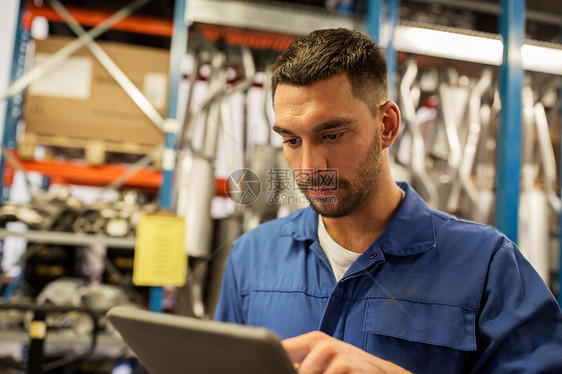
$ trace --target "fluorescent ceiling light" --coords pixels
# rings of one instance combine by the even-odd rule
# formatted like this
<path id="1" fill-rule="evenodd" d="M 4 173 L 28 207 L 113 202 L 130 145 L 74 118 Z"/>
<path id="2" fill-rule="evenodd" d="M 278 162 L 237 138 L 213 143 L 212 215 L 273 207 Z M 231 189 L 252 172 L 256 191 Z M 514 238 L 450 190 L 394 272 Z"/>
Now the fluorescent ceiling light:
<path id="1" fill-rule="evenodd" d="M 499 66 L 502 62 L 503 44 L 501 40 L 422 28 L 406 26 L 396 26 L 393 43 L 396 50 L 405 52 L 492 65 Z M 521 63 L 524 70 L 544 72 L 562 76 L 562 50 L 532 45 L 524 44 L 521 49 Z"/>
<path id="2" fill-rule="evenodd" d="M 395 50 L 406 52 L 452 59 L 495 65 L 500 65 L 502 60 L 502 42 L 499 40 L 475 36 L 472 36 L 416 27 L 402 26 L 397 26 L 395 29 L 393 42 Z"/>
<path id="3" fill-rule="evenodd" d="M 525 70 L 537 71 L 559 75 L 562 75 L 562 50 L 558 49 L 550 48 L 539 46 L 524 44 L 521 51 L 522 55 L 522 65 Z"/>

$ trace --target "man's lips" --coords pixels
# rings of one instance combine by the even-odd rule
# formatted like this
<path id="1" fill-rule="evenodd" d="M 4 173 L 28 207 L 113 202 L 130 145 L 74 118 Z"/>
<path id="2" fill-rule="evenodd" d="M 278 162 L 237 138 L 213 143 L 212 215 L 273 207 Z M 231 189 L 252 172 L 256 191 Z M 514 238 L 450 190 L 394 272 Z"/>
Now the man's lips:
<path id="1" fill-rule="evenodd" d="M 307 190 L 310 195 L 317 197 L 321 197 L 332 196 L 336 193 L 334 188 L 324 187 L 318 187 L 316 188 L 308 188 Z"/>

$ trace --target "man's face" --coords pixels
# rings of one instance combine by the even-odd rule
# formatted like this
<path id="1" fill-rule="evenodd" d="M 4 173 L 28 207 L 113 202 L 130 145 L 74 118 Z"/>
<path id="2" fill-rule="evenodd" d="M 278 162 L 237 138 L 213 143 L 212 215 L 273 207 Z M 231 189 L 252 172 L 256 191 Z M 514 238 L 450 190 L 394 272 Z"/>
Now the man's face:
<path id="1" fill-rule="evenodd" d="M 373 115 L 370 109 L 364 101 L 353 97 L 350 84 L 345 73 L 305 86 L 280 85 L 276 88 L 274 107 L 276 121 L 274 130 L 282 136 L 284 154 L 294 174 L 300 189 L 317 212 L 323 216 L 333 218 L 343 217 L 353 212 L 376 192 L 378 177 L 382 168 L 379 113 Z"/>

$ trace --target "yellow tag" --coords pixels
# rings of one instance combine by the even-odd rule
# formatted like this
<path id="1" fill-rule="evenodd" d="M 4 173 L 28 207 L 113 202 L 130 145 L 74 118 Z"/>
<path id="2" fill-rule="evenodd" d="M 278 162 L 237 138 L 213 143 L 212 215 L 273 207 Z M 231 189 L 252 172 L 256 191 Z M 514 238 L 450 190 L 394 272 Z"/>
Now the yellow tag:
<path id="1" fill-rule="evenodd" d="M 160 213 L 150 214 L 142 213 L 137 229 L 133 271 L 133 284 L 140 286 L 181 286 L 185 284 L 187 267 L 187 256 L 184 249 L 185 220 L 169 213 Z"/>
<path id="2" fill-rule="evenodd" d="M 44 339 L 46 335 L 46 323 L 43 321 L 32 321 L 30 325 L 29 332 L 29 336 L 33 339 Z"/>

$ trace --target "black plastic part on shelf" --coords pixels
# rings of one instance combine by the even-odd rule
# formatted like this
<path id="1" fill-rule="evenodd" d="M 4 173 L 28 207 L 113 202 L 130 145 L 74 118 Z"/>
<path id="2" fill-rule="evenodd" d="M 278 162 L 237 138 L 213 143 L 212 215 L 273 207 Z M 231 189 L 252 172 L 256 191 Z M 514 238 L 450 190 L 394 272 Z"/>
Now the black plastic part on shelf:
<path id="1" fill-rule="evenodd" d="M 99 312 L 95 312 L 91 309 L 82 307 L 66 306 L 43 305 L 28 303 L 13 303 L 0 301 L 0 310 L 11 310 L 32 311 L 34 315 L 32 322 L 44 326 L 45 331 L 30 331 L 30 342 L 29 353 L 27 359 L 28 364 L 19 363 L 9 359 L 0 358 L 0 364 L 18 370 L 23 370 L 30 374 L 36 374 L 48 372 L 54 369 L 84 360 L 93 355 L 96 347 L 98 335 L 100 330 L 98 320 L 104 315 Z M 76 312 L 84 314 L 91 318 L 93 325 L 89 347 L 86 352 L 54 360 L 49 362 L 45 362 L 43 346 L 48 333 L 46 329 L 45 322 L 46 316 L 51 313 L 65 313 L 68 312 Z M 33 330 L 33 325 L 29 330 Z"/>
<path id="2" fill-rule="evenodd" d="M 26 263 L 23 277 L 26 287 L 25 293 L 31 297 L 36 298 L 44 287 L 51 282 L 62 277 L 79 277 L 83 275 L 78 271 L 79 257 L 77 248 L 73 246 L 66 246 L 30 243 L 26 252 L 31 254 Z"/>

